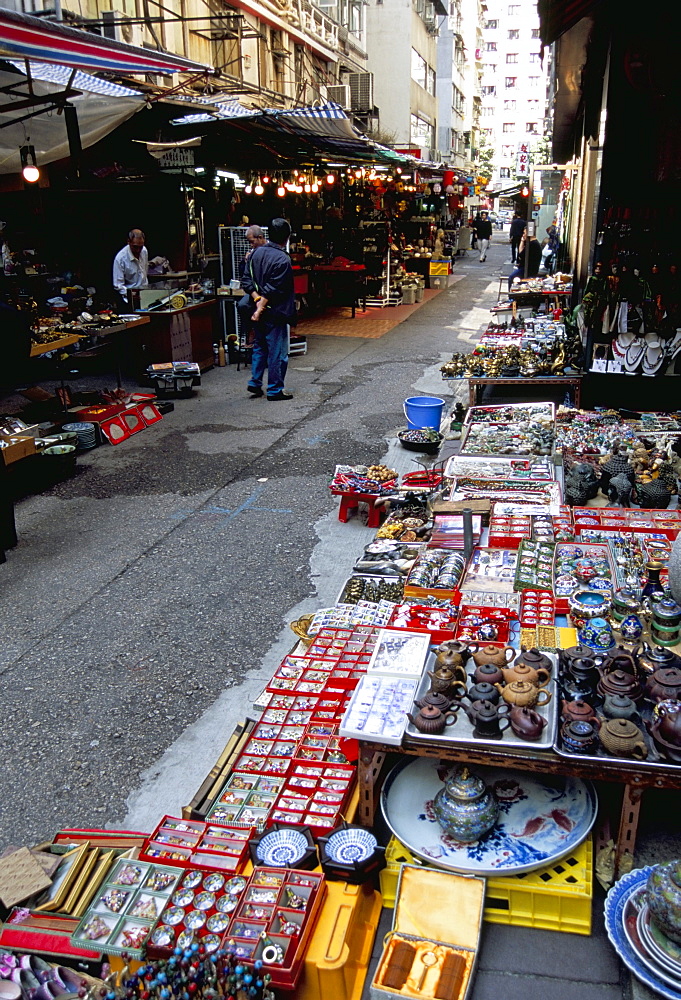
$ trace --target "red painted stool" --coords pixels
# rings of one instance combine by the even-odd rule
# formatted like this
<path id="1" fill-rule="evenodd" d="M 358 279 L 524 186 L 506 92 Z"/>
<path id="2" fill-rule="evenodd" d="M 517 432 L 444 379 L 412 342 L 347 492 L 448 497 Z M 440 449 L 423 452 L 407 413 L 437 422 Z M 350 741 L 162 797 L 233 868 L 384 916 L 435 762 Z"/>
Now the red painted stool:
<path id="1" fill-rule="evenodd" d="M 368 507 L 368 514 L 367 527 L 379 528 L 386 510 L 382 504 L 383 498 L 377 495 L 331 490 L 334 495 L 342 497 L 337 518 L 343 523 L 347 523 L 350 517 L 357 512 L 360 503 L 366 503 Z M 380 501 L 381 505 L 377 506 Z"/>

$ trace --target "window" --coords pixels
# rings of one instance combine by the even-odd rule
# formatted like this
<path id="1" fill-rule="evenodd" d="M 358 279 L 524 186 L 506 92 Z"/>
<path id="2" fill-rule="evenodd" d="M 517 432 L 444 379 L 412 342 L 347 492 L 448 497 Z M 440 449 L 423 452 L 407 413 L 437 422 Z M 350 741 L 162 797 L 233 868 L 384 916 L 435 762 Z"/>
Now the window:
<path id="1" fill-rule="evenodd" d="M 526 125 L 526 132 L 529 134 L 538 134 L 538 129 L 537 122 L 527 122 Z"/>
<path id="2" fill-rule="evenodd" d="M 538 28 L 533 28 L 531 31 L 531 37 L 532 39 L 536 39 L 540 38 L 540 29 Z"/>
<path id="3" fill-rule="evenodd" d="M 496 96 L 496 86 L 492 85 L 493 86 L 482 86 L 481 91 L 482 96 Z"/>
<path id="4" fill-rule="evenodd" d="M 427 84 L 426 88 L 429 93 L 434 96 L 436 92 L 436 72 L 429 65 L 427 68 Z"/>
<path id="5" fill-rule="evenodd" d="M 492 77 L 495 77 L 497 69 L 497 63 L 489 63 L 484 65 L 485 73 Z"/>
<path id="6" fill-rule="evenodd" d="M 514 154 L 514 145 L 502 145 L 501 150 L 502 148 L 502 156 L 505 158 L 512 158 Z"/>
<path id="7" fill-rule="evenodd" d="M 411 78 L 418 84 L 425 89 L 426 87 L 426 75 L 427 65 L 425 59 L 412 47 L 411 54 Z"/>
<path id="8" fill-rule="evenodd" d="M 486 117 L 493 116 L 495 108 L 488 106 L 484 106 L 481 110 L 481 116 Z"/>
<path id="9" fill-rule="evenodd" d="M 502 131 L 506 133 L 515 132 L 515 123 L 511 122 L 505 122 L 502 126 Z"/>
<path id="10" fill-rule="evenodd" d="M 539 111 L 539 99 L 527 99 L 526 102 L 527 109 L 530 111 Z"/>
<path id="11" fill-rule="evenodd" d="M 521 5 L 518 4 L 514 5 L 508 5 L 508 15 L 512 16 L 520 14 L 521 9 Z"/>
<path id="12" fill-rule="evenodd" d="M 539 53 L 530 53 L 529 60 L 530 64 L 540 64 L 541 60 Z"/>
<path id="13" fill-rule="evenodd" d="M 513 100 L 504 100 L 504 110 L 516 110 L 516 100 L 512 99 Z"/>
<path id="14" fill-rule="evenodd" d="M 491 141 L 493 134 L 493 128 L 484 128 L 480 130 L 481 137 L 482 135 L 486 139 Z"/>
<path id="15" fill-rule="evenodd" d="M 485 51 L 490 52 L 496 52 L 497 50 L 497 43 L 495 42 L 489 42 L 485 43 Z"/>
<path id="16" fill-rule="evenodd" d="M 501 167 L 499 171 L 499 175 L 501 179 L 505 179 L 510 178 L 510 168 L 506 167 Z"/>
<path id="17" fill-rule="evenodd" d="M 455 111 L 461 115 L 464 115 L 465 103 L 465 99 L 463 94 L 457 87 L 453 85 L 452 105 Z"/>
<path id="18" fill-rule="evenodd" d="M 506 64 L 516 64 L 518 61 L 518 53 L 506 53 Z"/>
<path id="19" fill-rule="evenodd" d="M 430 123 L 415 115 L 411 115 L 411 137 L 410 141 L 417 146 L 432 148 L 434 147 L 433 139 L 434 135 L 433 127 Z"/>
<path id="20" fill-rule="evenodd" d="M 505 77 L 505 89 L 513 89 L 516 87 L 517 79 L 516 77 Z"/>
<path id="21" fill-rule="evenodd" d="M 515 39 L 519 39 L 520 35 L 519 29 L 510 29 L 507 33 L 507 37 L 511 40 Z"/>
<path id="22" fill-rule="evenodd" d="M 528 83 L 529 87 L 534 88 L 538 88 L 541 78 L 538 76 L 530 76 L 526 79 L 528 79 Z"/>
<path id="23" fill-rule="evenodd" d="M 493 19 L 491 20 L 486 20 L 484 23 L 484 28 L 489 30 L 498 28 L 498 19 Z"/>

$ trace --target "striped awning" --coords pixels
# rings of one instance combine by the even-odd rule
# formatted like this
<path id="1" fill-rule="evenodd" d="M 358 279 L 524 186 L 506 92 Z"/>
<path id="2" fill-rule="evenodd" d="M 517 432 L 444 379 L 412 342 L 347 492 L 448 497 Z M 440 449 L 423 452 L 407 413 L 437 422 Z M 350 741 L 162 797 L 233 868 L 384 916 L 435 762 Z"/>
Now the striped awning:
<path id="1" fill-rule="evenodd" d="M 211 67 L 174 55 L 150 49 L 137 48 L 84 30 L 0 8 L 0 58 L 27 59 L 64 65 L 69 67 L 123 74 L 171 74 L 179 72 L 192 72 L 211 71 Z"/>

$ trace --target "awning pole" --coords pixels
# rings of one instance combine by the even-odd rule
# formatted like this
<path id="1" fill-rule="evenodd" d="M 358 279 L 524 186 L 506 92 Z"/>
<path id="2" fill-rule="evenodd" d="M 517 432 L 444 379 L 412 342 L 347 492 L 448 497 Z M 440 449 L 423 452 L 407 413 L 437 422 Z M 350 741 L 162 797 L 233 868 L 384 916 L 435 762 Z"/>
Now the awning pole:
<path id="1" fill-rule="evenodd" d="M 80 179 L 80 168 L 82 153 L 82 148 L 77 109 L 74 105 L 68 104 L 64 104 L 64 115 L 68 139 L 72 170 L 72 175 L 75 180 Z"/>

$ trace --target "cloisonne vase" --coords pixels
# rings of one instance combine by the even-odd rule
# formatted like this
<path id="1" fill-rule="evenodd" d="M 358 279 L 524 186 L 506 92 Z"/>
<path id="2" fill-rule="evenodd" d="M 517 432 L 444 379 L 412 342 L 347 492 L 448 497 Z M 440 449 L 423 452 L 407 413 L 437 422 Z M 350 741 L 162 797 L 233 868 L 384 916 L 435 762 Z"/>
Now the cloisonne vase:
<path id="1" fill-rule="evenodd" d="M 445 832 L 461 843 L 472 843 L 478 840 L 494 826 L 498 813 L 498 805 L 494 796 L 481 778 L 464 767 L 455 771 L 445 782 L 445 786 L 436 795 L 433 806 L 436 817 Z"/>
<path id="2" fill-rule="evenodd" d="M 681 943 L 681 860 L 674 860 L 669 862 L 655 866 L 648 879 L 646 890 L 647 899 L 652 919 L 663 933 L 669 938 L 677 943 Z"/>

